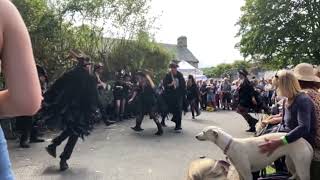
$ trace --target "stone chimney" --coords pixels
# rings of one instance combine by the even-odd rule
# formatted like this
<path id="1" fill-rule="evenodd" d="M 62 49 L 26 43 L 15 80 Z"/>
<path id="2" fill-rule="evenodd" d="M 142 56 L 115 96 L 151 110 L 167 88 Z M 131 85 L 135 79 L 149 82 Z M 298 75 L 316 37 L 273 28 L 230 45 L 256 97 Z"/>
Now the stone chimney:
<path id="1" fill-rule="evenodd" d="M 178 47 L 183 47 L 187 48 L 187 37 L 186 36 L 182 36 L 178 38 L 177 43 Z"/>

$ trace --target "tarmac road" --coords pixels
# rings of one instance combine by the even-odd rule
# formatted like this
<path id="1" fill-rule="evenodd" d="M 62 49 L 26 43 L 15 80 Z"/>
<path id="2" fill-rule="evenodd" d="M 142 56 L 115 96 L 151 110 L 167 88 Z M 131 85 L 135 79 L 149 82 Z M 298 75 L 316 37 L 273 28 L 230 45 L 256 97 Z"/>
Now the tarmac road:
<path id="1" fill-rule="evenodd" d="M 245 132 L 246 124 L 242 117 L 234 112 L 226 111 L 221 111 L 212 113 L 204 112 L 200 115 L 197 120 L 191 120 L 190 114 L 183 117 L 183 132 L 180 134 L 173 132 L 174 124 L 168 121 L 166 122 L 169 126 L 162 137 L 157 137 L 153 135 L 156 131 L 156 127 L 152 120 L 145 119 L 142 126 L 145 130 L 141 133 L 134 132 L 129 128 L 134 125 L 134 120 L 129 120 L 107 127 L 103 125 L 99 125 L 94 131 L 85 141 L 79 140 L 72 157 L 69 162 L 70 169 L 65 172 L 59 172 L 59 159 L 54 159 L 48 155 L 44 149 L 49 143 L 51 136 L 46 137 L 47 142 L 40 144 L 32 144 L 30 149 L 19 149 L 17 141 L 9 141 L 9 149 L 15 175 L 17 180 L 182 180 L 186 179 L 186 173 L 190 162 L 195 159 L 201 156 L 205 156 L 216 159 L 225 159 L 222 150 L 218 149 L 215 145 L 209 142 L 200 142 L 195 139 L 195 135 L 207 126 L 219 126 L 234 136 L 239 137 L 246 137 L 252 135 Z M 61 153 L 64 144 L 58 148 L 58 153 Z"/>

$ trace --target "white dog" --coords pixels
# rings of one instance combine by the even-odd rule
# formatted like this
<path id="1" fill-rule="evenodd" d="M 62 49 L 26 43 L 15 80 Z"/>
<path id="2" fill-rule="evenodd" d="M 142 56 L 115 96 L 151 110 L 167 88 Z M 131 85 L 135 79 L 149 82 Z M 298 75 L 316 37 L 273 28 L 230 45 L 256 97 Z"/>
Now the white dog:
<path id="1" fill-rule="evenodd" d="M 286 164 L 291 174 L 301 180 L 310 180 L 310 167 L 313 156 L 313 150 L 311 146 L 307 141 L 302 138 L 293 143 L 286 145 L 280 147 L 276 150 L 269 156 L 260 152 L 259 145 L 265 143 L 265 139 L 270 139 L 270 140 L 283 137 L 287 133 L 273 133 L 258 137 L 242 139 L 237 139 L 228 134 L 221 129 L 217 127 L 212 126 L 206 128 L 200 133 L 195 137 L 201 141 L 211 141 L 221 148 L 228 157 L 237 170 L 242 179 L 247 180 L 252 180 L 252 173 L 260 170 L 264 168 L 269 165 L 276 160 L 286 155 Z"/>

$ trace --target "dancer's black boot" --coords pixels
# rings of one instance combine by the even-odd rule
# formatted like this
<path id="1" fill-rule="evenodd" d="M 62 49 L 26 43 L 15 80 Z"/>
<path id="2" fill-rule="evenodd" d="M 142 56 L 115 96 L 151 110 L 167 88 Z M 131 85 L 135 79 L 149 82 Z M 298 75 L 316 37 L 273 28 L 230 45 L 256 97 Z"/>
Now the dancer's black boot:
<path id="1" fill-rule="evenodd" d="M 158 130 L 155 134 L 155 135 L 160 136 L 164 133 L 163 132 L 162 125 L 158 122 L 156 122 L 156 123 Z"/>
<path id="2" fill-rule="evenodd" d="M 46 148 L 47 153 L 48 151 L 48 154 L 55 158 L 56 158 L 56 146 L 53 144 L 52 144 L 47 147 Z"/>
<path id="3" fill-rule="evenodd" d="M 62 159 L 61 158 L 60 165 L 60 171 L 67 171 L 65 170 L 69 169 L 69 167 L 66 160 Z"/>
<path id="4" fill-rule="evenodd" d="M 161 124 L 163 127 L 167 127 L 166 122 L 165 124 L 166 116 L 163 115 L 162 118 Z"/>
<path id="5" fill-rule="evenodd" d="M 141 128 L 142 120 L 141 118 L 140 118 L 136 120 L 136 124 L 135 127 L 131 127 L 134 131 L 139 132 L 143 131 L 144 129 Z"/>

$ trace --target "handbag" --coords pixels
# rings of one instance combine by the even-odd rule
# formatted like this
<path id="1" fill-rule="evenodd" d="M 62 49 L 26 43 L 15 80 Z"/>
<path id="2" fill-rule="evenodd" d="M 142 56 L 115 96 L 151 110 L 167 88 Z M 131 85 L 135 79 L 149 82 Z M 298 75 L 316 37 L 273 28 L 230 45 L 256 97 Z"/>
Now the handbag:
<path id="1" fill-rule="evenodd" d="M 284 119 L 285 115 L 285 110 L 286 100 L 283 100 L 282 113 L 282 120 L 280 124 L 277 128 L 276 132 L 281 132 L 282 127 L 284 129 L 285 129 L 285 125 L 286 127 Z"/>
<path id="2" fill-rule="evenodd" d="M 282 120 L 281 122 L 277 127 L 276 131 L 272 131 L 275 132 L 281 132 L 282 127 L 283 128 L 285 129 L 285 124 L 284 120 L 285 114 L 285 108 L 286 100 L 283 101 L 282 112 Z M 255 136 L 257 137 L 268 133 L 270 132 L 271 131 L 269 130 L 274 128 L 271 128 L 275 126 L 271 124 L 267 124 L 260 132 L 257 132 Z"/>

